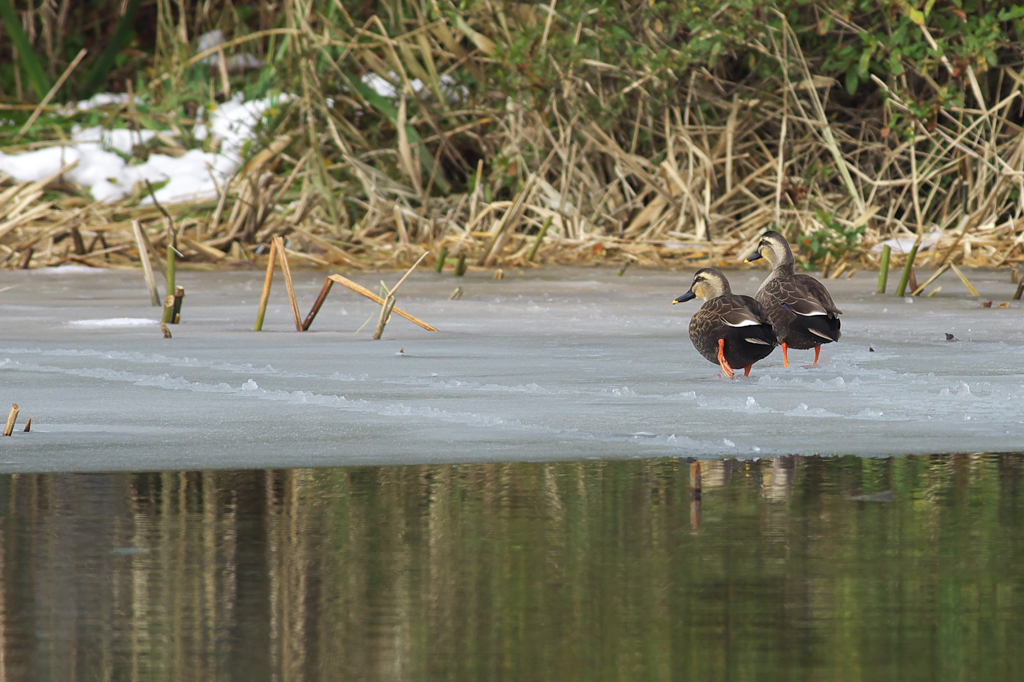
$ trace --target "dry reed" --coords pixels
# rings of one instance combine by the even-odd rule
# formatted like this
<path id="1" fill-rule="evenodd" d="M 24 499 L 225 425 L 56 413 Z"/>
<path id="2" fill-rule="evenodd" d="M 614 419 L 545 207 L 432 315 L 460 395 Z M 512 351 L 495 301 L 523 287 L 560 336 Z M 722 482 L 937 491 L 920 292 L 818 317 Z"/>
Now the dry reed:
<path id="1" fill-rule="evenodd" d="M 378 20 L 349 35 L 315 31 L 296 5 L 288 27 L 251 34 L 183 61 L 149 85 L 156 93 L 204 56 L 275 35 L 300 54 L 314 54 L 325 46 L 345 45 L 371 73 L 402 84 L 391 122 L 397 131 L 391 148 L 371 148 L 351 117 L 367 110 L 365 87 L 356 82 L 345 108 L 327 100 L 318 73 L 308 64 L 299 72 L 287 120 L 211 200 L 159 206 L 139 204 L 141 193 L 116 203 L 90 202 L 60 174 L 36 183 L 0 178 L 0 267 L 15 268 L 77 263 L 98 267 L 131 268 L 171 248 L 176 235 L 182 268 L 254 267 L 266 258 L 290 256 L 313 268 L 404 268 L 428 252 L 430 260 L 457 258 L 456 275 L 468 260 L 485 267 L 532 267 L 536 264 L 610 261 L 656 267 L 737 266 L 764 229 L 782 228 L 793 241 L 822 229 L 822 214 L 843 230 L 865 229 L 858 243 L 832 264 L 836 276 L 848 268 L 877 266 L 880 242 L 893 236 L 919 240 L 918 266 L 997 266 L 1021 262 L 1024 245 L 1024 134 L 1009 112 L 1024 95 L 1024 74 L 1002 66 L 995 103 L 943 110 L 934 125 L 917 124 L 903 135 L 887 127 L 893 111 L 908 109 L 892 92 L 884 103 L 839 111 L 829 95 L 837 83 L 814 74 L 789 28 L 767 33 L 760 51 L 780 63 L 781 78 L 756 84 L 729 82 L 705 70 L 694 71 L 681 106 L 667 107 L 658 119 L 641 105 L 659 79 L 638 78 L 626 89 L 640 105 L 631 131 L 608 131 L 584 118 L 563 115 L 574 100 L 573 89 L 603 88 L 596 76 L 608 65 L 587 64 L 593 71 L 565 81 L 563 93 L 542 109 L 526 109 L 511 102 L 458 109 L 448 103 L 439 75 L 458 68 L 478 71 L 494 51 L 493 41 L 465 20 L 440 19 L 415 30 L 391 32 Z M 467 139 L 486 152 L 488 168 L 499 154 L 509 161 L 512 193 L 501 194 L 508 181 L 461 157 L 456 144 Z M 639 131 L 651 136 L 660 153 L 646 156 L 635 153 Z M 466 166 L 466 191 L 452 190 L 451 166 Z M 166 135 L 159 150 L 172 155 L 186 151 Z M 543 8 L 525 5 L 516 10 L 544 20 Z M 407 85 L 414 76 L 427 84 L 418 95 Z M 905 262 L 907 254 L 893 249 L 892 266 Z M 131 106 L 116 112 L 133 125 Z M 163 210 L 176 227 L 174 235 L 165 228 Z"/>

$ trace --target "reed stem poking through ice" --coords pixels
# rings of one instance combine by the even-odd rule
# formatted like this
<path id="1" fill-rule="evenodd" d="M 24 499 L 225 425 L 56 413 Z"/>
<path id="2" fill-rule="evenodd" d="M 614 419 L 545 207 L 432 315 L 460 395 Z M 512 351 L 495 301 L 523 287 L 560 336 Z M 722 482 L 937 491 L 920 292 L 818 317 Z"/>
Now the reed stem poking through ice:
<path id="1" fill-rule="evenodd" d="M 380 305 L 384 305 L 385 301 L 376 294 L 362 286 L 338 274 L 333 274 L 328 277 L 335 282 L 378 303 Z M 394 307 L 393 312 L 428 331 L 438 331 L 438 329 L 396 307 Z"/>
<path id="2" fill-rule="evenodd" d="M 447 258 L 448 252 L 448 247 L 442 247 L 437 257 L 437 260 L 434 267 L 434 271 L 437 273 L 441 273 L 445 264 Z"/>
<path id="3" fill-rule="evenodd" d="M 888 245 L 884 245 L 882 249 L 879 271 L 878 283 L 876 293 L 880 294 L 884 294 L 886 289 L 891 251 L 891 247 Z"/>
<path id="4" fill-rule="evenodd" d="M 302 331 L 307 331 L 311 325 L 323 304 L 332 287 L 334 282 L 328 276 L 325 280 L 321 290 L 317 298 L 302 324 Z"/>
<path id="5" fill-rule="evenodd" d="M 271 244 L 268 256 L 268 262 L 266 271 L 264 284 L 262 292 L 256 321 L 254 327 L 254 331 L 261 331 L 268 302 L 271 285 L 272 283 L 277 244 L 275 239 Z"/>
<path id="6" fill-rule="evenodd" d="M 375 340 L 379 340 L 382 336 L 385 327 L 390 317 L 392 311 L 395 305 L 395 300 L 394 293 L 390 292 L 386 297 L 382 306 L 380 314 L 373 338 Z"/>
<path id="7" fill-rule="evenodd" d="M 283 237 L 278 236 L 273 239 L 284 278 L 289 299 L 293 314 L 296 331 L 303 331 L 303 323 L 295 295 L 293 282 L 290 271 L 290 267 L 287 258 Z"/>
<path id="8" fill-rule="evenodd" d="M 3 436 L 10 436 L 12 435 L 15 424 L 20 408 L 18 404 L 13 403 L 3 432 Z"/>
<path id="9" fill-rule="evenodd" d="M 903 297 L 908 283 L 913 266 L 914 260 L 920 244 L 919 239 L 912 247 L 907 259 L 899 284 L 895 293 L 895 297 Z"/>
<path id="10" fill-rule="evenodd" d="M 980 297 L 980 294 L 959 268 L 958 268 L 952 260 L 949 263 L 950 267 L 959 278 L 973 297 Z"/>
<path id="11" fill-rule="evenodd" d="M 173 294 L 166 296 L 164 303 L 164 307 L 162 319 L 162 324 L 172 323 L 175 299 Z"/>
<path id="12" fill-rule="evenodd" d="M 142 266 L 147 287 L 151 296 L 151 303 L 155 307 L 160 306 L 160 301 L 151 264 L 148 253 L 146 242 L 143 235 L 141 226 L 138 220 L 133 220 L 132 225 Z"/>
<path id="13" fill-rule="evenodd" d="M 424 252 L 420 257 L 406 272 L 394 287 L 387 294 L 384 300 L 376 329 L 373 338 L 375 340 L 379 340 L 395 306 L 395 295 L 398 290 L 417 266 L 421 263 L 428 254 L 428 252 Z"/>
<path id="14" fill-rule="evenodd" d="M 184 296 L 185 296 L 184 288 L 180 286 L 176 286 L 173 298 L 174 299 L 171 323 L 177 324 L 180 323 L 181 310 Z"/>

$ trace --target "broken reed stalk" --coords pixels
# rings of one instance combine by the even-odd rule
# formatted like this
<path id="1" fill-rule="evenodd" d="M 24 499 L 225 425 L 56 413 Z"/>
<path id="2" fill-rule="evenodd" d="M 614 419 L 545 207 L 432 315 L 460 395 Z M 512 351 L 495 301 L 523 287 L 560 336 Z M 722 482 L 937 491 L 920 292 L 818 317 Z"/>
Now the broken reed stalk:
<path id="1" fill-rule="evenodd" d="M 424 252 L 416 262 L 409 268 L 390 292 L 389 296 L 394 296 L 397 291 L 404 282 L 420 263 L 425 259 L 429 252 Z"/>
<path id="2" fill-rule="evenodd" d="M 173 230 L 168 224 L 168 231 L 167 238 L 168 240 L 166 264 L 166 277 L 167 295 L 173 295 L 175 289 L 176 267 L 176 256 L 177 252 L 176 245 L 176 238 Z"/>
<path id="3" fill-rule="evenodd" d="M 463 254 L 459 256 L 454 272 L 454 276 L 459 277 L 465 276 L 466 268 L 466 255 Z"/>
<path id="4" fill-rule="evenodd" d="M 876 290 L 876 294 L 884 294 L 886 290 L 891 249 L 890 245 L 883 245 L 879 268 L 879 273 L 878 282 Z"/>
<path id="5" fill-rule="evenodd" d="M 30 432 L 32 422 L 32 418 L 30 417 L 27 421 L 24 429 L 22 430 L 26 433 Z"/>
<path id="6" fill-rule="evenodd" d="M 433 270 L 437 273 L 441 273 L 445 264 L 447 258 L 448 252 L 448 248 L 444 245 L 440 250 Z"/>
<path id="7" fill-rule="evenodd" d="M 13 403 L 3 432 L 3 436 L 10 436 L 12 435 L 16 420 L 20 410 L 19 404 Z"/>
<path id="8" fill-rule="evenodd" d="M 174 294 L 169 294 L 164 300 L 164 308 L 161 322 L 164 324 L 172 323 L 175 300 Z"/>
<path id="9" fill-rule="evenodd" d="M 380 305 L 384 305 L 385 301 L 376 294 L 362 286 L 338 274 L 332 274 L 328 278 L 339 284 L 374 301 Z M 419 319 L 403 311 L 397 306 L 393 308 L 393 312 L 428 331 L 438 331 L 438 329 Z"/>
<path id="10" fill-rule="evenodd" d="M 268 259 L 264 283 L 256 320 L 254 327 L 254 331 L 261 331 L 269 298 L 270 291 L 272 282 L 277 245 L 276 240 L 271 243 Z"/>
<path id="11" fill-rule="evenodd" d="M 388 321 L 395 304 L 395 294 L 400 287 L 413 271 L 424 259 L 429 254 L 425 251 L 420 257 L 406 272 L 396 285 L 387 294 L 382 305 L 381 311 L 373 338 L 375 340 L 379 340 Z"/>
<path id="12" fill-rule="evenodd" d="M 912 290 L 911 295 L 913 296 L 917 296 L 930 284 L 950 268 L 950 263 L 948 262 L 937 270 L 923 283 Z"/>
<path id="13" fill-rule="evenodd" d="M 155 307 L 160 305 L 160 301 L 150 260 L 146 243 L 139 220 L 133 220 L 132 225 L 135 238 L 145 279 L 151 298 L 151 304 Z"/>
<path id="14" fill-rule="evenodd" d="M 920 236 L 912 247 L 910 252 L 907 257 L 903 272 L 895 294 L 896 297 L 903 297 L 909 280 L 916 254 L 920 245 Z"/>
<path id="15" fill-rule="evenodd" d="M 303 323 L 295 295 L 293 283 L 285 249 L 283 237 L 277 236 L 273 240 L 277 248 L 277 254 L 284 277 L 287 291 L 293 314 L 296 331 L 303 331 Z"/>
<path id="16" fill-rule="evenodd" d="M 173 337 L 170 330 L 166 323 L 161 322 L 160 327 L 164 338 L 169 339 Z"/>
<path id="17" fill-rule="evenodd" d="M 171 323 L 176 324 L 180 323 L 180 315 L 185 293 L 183 287 L 177 286 L 174 293 L 173 298 L 174 299 Z"/>
<path id="18" fill-rule="evenodd" d="M 375 340 L 380 340 L 385 327 L 395 306 L 395 301 L 394 292 L 390 292 L 387 296 L 384 303 L 381 308 L 381 312 L 378 321 L 373 338 Z"/>
<path id="19" fill-rule="evenodd" d="M 949 262 L 950 267 L 959 278 L 973 297 L 980 297 L 980 294 L 968 279 L 951 259 Z"/>
<path id="20" fill-rule="evenodd" d="M 1022 277 L 1019 283 L 1013 296 L 1013 300 L 1021 300 L 1022 294 L 1024 294 L 1024 277 Z"/>
<path id="21" fill-rule="evenodd" d="M 526 259 L 531 262 L 533 261 L 540 246 L 553 220 L 553 216 L 547 216 L 545 219 L 529 252 Z"/>
<path id="22" fill-rule="evenodd" d="M 321 290 L 317 298 L 302 324 L 302 331 L 307 331 L 311 325 L 323 304 L 332 287 L 334 282 L 328 276 L 325 280 Z"/>

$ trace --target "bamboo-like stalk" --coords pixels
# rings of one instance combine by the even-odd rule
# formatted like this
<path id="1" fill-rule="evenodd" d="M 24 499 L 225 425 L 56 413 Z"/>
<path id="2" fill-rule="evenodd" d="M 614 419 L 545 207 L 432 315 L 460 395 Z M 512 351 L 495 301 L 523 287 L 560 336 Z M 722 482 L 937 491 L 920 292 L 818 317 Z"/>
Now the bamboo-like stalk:
<path id="1" fill-rule="evenodd" d="M 163 323 L 174 323 L 173 311 L 174 309 L 174 298 L 176 287 L 175 283 L 176 279 L 176 250 L 174 241 L 173 231 L 168 229 L 168 242 L 166 264 L 166 273 L 167 295 L 165 299 L 164 319 Z M 166 301 L 170 301 L 169 307 Z"/>
<path id="2" fill-rule="evenodd" d="M 379 319 L 373 337 L 374 340 L 379 340 L 382 336 L 384 330 L 395 304 L 395 298 L 392 292 L 387 295 L 381 308 Z"/>
<path id="3" fill-rule="evenodd" d="M 11 436 L 21 407 L 15 402 L 12 406 L 3 431 L 3 436 Z"/>
<path id="4" fill-rule="evenodd" d="M 176 285 L 173 297 L 173 306 L 171 323 L 177 324 L 180 323 L 181 310 L 185 293 L 184 288 Z"/>
<path id="5" fill-rule="evenodd" d="M 307 331 L 311 325 L 323 304 L 333 285 L 334 281 L 327 277 L 318 296 L 302 324 L 302 331 Z"/>
<path id="6" fill-rule="evenodd" d="M 161 323 L 164 324 L 172 324 L 175 300 L 173 293 L 165 297 L 164 302 L 163 313 Z"/>
<path id="7" fill-rule="evenodd" d="M 441 273 L 445 264 L 448 254 L 448 247 L 442 247 L 439 252 L 435 263 L 434 270 L 437 273 Z"/>
<path id="8" fill-rule="evenodd" d="M 293 315 L 296 331 L 303 331 L 303 322 L 299 310 L 296 298 L 283 238 L 281 237 L 275 237 L 274 242 L 285 282 L 287 292 Z"/>
<path id="9" fill-rule="evenodd" d="M 877 283 L 876 294 L 884 294 L 886 289 L 891 251 L 891 247 L 888 245 L 883 245 L 879 268 L 878 285 Z"/>
<path id="10" fill-rule="evenodd" d="M 143 237 L 143 232 L 138 220 L 133 220 L 132 225 L 138 250 L 140 255 L 140 260 L 143 270 L 145 281 L 151 297 L 151 302 L 153 306 L 160 306 L 160 301 L 151 264 L 149 259 L 146 241 Z"/>
<path id="11" fill-rule="evenodd" d="M 270 248 L 268 255 L 267 265 L 263 287 L 256 320 L 254 327 L 254 331 L 261 331 L 268 303 L 271 286 L 273 278 L 273 274 L 276 256 L 277 246 L 276 242 L 272 242 Z"/>
<path id="12" fill-rule="evenodd" d="M 950 267 L 962 282 L 972 296 L 979 297 L 980 295 L 974 286 L 951 259 L 948 263 Z"/>
<path id="13" fill-rule="evenodd" d="M 903 297 L 910 278 L 917 252 L 920 245 L 920 235 L 912 247 L 907 257 L 905 265 L 895 295 L 897 297 Z"/>
<path id="14" fill-rule="evenodd" d="M 338 274 L 333 274 L 328 277 L 335 282 L 341 284 L 347 288 L 368 298 L 376 302 L 380 305 L 384 305 L 384 300 L 376 294 L 362 286 Z M 394 313 L 410 321 L 428 331 L 438 331 L 438 329 L 411 315 L 400 309 L 397 306 L 392 309 Z"/>
<path id="15" fill-rule="evenodd" d="M 911 296 L 917 296 L 930 284 L 950 268 L 950 263 L 948 262 L 939 268 L 928 278 L 920 285 L 912 289 Z"/>

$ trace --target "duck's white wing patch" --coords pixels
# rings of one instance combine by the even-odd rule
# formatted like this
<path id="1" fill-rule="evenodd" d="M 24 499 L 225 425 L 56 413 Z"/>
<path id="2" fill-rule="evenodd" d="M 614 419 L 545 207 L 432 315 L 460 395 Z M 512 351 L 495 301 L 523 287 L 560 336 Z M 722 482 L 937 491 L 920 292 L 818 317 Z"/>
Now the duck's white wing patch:
<path id="1" fill-rule="evenodd" d="M 814 301 L 803 299 L 785 304 L 783 307 L 798 315 L 805 316 L 823 316 L 828 314 L 826 310 L 821 305 Z"/>

